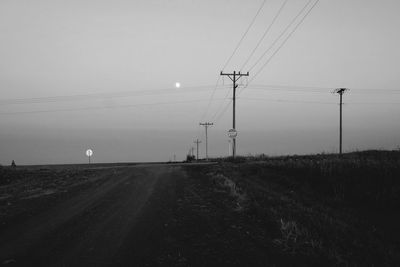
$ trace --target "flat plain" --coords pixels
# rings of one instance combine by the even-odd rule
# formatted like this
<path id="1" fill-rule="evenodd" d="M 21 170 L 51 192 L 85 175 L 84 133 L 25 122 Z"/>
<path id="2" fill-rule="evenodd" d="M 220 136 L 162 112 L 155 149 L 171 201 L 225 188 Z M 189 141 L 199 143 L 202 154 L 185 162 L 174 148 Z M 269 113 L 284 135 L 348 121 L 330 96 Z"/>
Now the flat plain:
<path id="1" fill-rule="evenodd" d="M 218 159 L 213 162 L 158 164 L 107 164 L 46 166 L 4 167 L 0 169 L 0 264 L 12 266 L 335 266 L 339 265 L 378 266 L 395 266 L 400 264 L 399 198 L 400 186 L 400 153 L 396 151 L 367 151 L 347 154 L 342 158 L 332 155 L 297 156 L 268 158 L 264 156 L 229 159 Z"/>

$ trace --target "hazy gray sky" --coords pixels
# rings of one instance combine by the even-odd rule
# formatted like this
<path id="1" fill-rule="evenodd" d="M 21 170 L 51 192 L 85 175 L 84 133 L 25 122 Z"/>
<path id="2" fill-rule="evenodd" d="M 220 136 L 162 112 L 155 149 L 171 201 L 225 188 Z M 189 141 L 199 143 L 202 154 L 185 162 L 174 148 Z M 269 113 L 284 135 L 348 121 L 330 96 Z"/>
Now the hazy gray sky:
<path id="1" fill-rule="evenodd" d="M 77 1 L 38 1 L 0 0 L 0 164 L 9 164 L 13 158 L 20 164 L 87 162 L 83 151 L 90 146 L 94 149 L 94 162 L 137 161 L 163 161 L 173 158 L 183 159 L 195 139 L 204 141 L 204 129 L 197 125 L 201 120 L 214 122 L 215 126 L 209 129 L 209 155 L 222 156 L 228 153 L 228 140 L 226 132 L 231 126 L 232 108 L 218 116 L 230 99 L 225 99 L 231 82 L 227 79 L 220 79 L 211 104 L 208 104 L 220 72 L 252 20 L 263 1 L 215 0 Z M 292 154 L 334 152 L 338 150 L 338 96 L 330 93 L 336 87 L 347 87 L 351 89 L 344 97 L 344 150 L 375 148 L 396 149 L 400 144 L 400 77 L 399 73 L 400 51 L 400 2 L 395 0 L 320 0 L 305 20 L 262 70 L 261 67 L 285 39 L 280 40 L 250 73 L 251 82 L 237 98 L 238 153 Z M 284 0 L 267 0 L 245 38 L 224 71 L 229 72 L 240 69 L 284 2 Z M 288 0 L 279 16 L 243 71 L 247 71 L 273 42 L 309 0 Z M 181 82 L 181 89 L 174 89 L 175 82 Z M 259 70 L 257 77 L 251 80 Z"/>

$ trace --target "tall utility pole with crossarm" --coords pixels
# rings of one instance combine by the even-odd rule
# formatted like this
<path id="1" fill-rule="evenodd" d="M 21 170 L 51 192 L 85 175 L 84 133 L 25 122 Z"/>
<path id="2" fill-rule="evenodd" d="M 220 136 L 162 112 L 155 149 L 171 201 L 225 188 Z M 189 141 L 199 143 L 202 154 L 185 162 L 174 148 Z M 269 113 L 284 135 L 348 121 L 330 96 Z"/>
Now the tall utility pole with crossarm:
<path id="1" fill-rule="evenodd" d="M 343 105 L 342 97 L 345 92 L 349 90 L 348 88 L 338 88 L 334 90 L 334 93 L 338 93 L 340 96 L 340 117 L 339 121 L 340 125 L 339 141 L 339 155 L 342 155 L 342 103 Z"/>
<path id="2" fill-rule="evenodd" d="M 232 129 L 235 130 L 236 130 L 236 121 L 235 117 L 236 101 L 236 88 L 238 87 L 237 82 L 242 76 L 249 76 L 249 72 L 248 72 L 245 74 L 241 73 L 240 71 L 238 72 L 234 71 L 233 73 L 223 73 L 221 70 L 220 75 L 223 76 L 227 76 L 232 80 L 233 84 L 233 125 Z M 236 137 L 233 137 L 232 140 L 233 143 L 232 148 L 232 154 L 233 158 L 235 157 L 236 153 Z"/>
<path id="3" fill-rule="evenodd" d="M 206 146 L 206 160 L 208 160 L 208 127 L 213 125 L 213 123 L 207 122 L 203 122 L 205 123 L 200 123 L 198 124 L 205 127 Z"/>

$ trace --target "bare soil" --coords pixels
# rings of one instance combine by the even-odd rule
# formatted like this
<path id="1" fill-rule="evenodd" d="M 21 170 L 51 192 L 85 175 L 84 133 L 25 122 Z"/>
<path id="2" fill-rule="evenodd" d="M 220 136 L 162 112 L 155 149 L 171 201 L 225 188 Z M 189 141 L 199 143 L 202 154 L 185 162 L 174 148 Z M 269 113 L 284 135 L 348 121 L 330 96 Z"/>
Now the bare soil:
<path id="1" fill-rule="evenodd" d="M 387 238 L 376 224 L 365 221 L 362 214 L 355 214 L 352 209 L 321 202 L 316 198 L 281 183 L 278 174 L 272 170 L 264 170 L 263 175 L 249 172 L 242 164 L 220 163 L 216 164 L 173 164 L 82 167 L 46 167 L 3 170 L 0 180 L 0 264 L 14 266 L 325 266 L 330 265 L 393 266 L 399 263 L 399 243 Z"/>

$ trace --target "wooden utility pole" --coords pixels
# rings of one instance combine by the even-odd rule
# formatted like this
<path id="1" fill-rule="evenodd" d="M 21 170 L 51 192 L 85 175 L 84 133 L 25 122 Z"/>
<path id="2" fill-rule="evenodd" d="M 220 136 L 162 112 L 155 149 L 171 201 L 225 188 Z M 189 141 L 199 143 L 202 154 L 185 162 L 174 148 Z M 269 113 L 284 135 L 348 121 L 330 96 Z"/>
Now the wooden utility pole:
<path id="1" fill-rule="evenodd" d="M 214 124 L 209 122 L 206 122 L 198 124 L 205 127 L 206 143 L 206 160 L 208 160 L 208 127 L 213 125 Z"/>
<path id="2" fill-rule="evenodd" d="M 340 131 L 339 136 L 339 155 L 342 155 L 342 108 L 343 100 L 342 102 L 343 94 L 350 89 L 346 88 L 336 88 L 334 92 L 339 94 L 340 98 L 340 117 L 339 121 L 340 125 L 339 130 Z"/>
<path id="3" fill-rule="evenodd" d="M 237 82 L 242 76 L 249 76 L 249 72 L 248 72 L 245 74 L 241 73 L 240 71 L 238 72 L 234 71 L 233 73 L 223 73 L 221 70 L 220 75 L 223 76 L 227 76 L 232 80 L 233 84 L 233 127 L 232 129 L 236 130 L 235 110 L 236 108 L 236 88 L 238 87 Z M 233 143 L 232 150 L 232 154 L 233 158 L 235 157 L 236 153 L 236 137 L 235 137 L 233 138 L 232 139 Z"/>
<path id="4" fill-rule="evenodd" d="M 202 142 L 198 139 L 193 142 L 196 143 L 197 147 L 196 153 L 197 151 L 196 155 L 197 154 L 196 160 L 200 159 L 199 158 L 199 144 Z"/>

